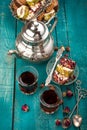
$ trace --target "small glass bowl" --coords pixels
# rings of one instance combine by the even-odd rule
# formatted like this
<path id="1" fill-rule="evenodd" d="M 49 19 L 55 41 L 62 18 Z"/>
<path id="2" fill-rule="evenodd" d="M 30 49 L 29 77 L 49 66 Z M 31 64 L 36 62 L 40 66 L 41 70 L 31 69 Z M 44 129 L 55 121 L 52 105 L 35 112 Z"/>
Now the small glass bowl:
<path id="1" fill-rule="evenodd" d="M 42 89 L 40 93 L 40 98 L 39 96 L 40 100 L 40 106 L 43 111 L 47 114 L 52 114 L 57 111 L 61 103 L 62 99 L 62 94 L 60 88 L 54 85 L 50 84 L 47 86 L 46 86 L 43 88 Z"/>
<path id="2" fill-rule="evenodd" d="M 62 85 L 68 85 L 69 85 L 73 83 L 77 80 L 79 73 L 79 69 L 77 65 L 76 66 L 74 72 L 74 76 L 76 77 L 72 80 L 70 80 L 66 83 Z M 55 57 L 53 57 L 48 63 L 46 68 L 46 72 L 48 76 L 53 66 L 55 61 Z M 55 84 L 61 85 L 62 84 L 58 84 L 58 82 L 54 81 L 53 77 L 52 80 Z"/>
<path id="3" fill-rule="evenodd" d="M 23 92 L 25 94 L 33 94 L 36 90 L 38 86 L 38 77 L 39 75 L 37 70 L 32 66 L 23 66 L 25 67 L 21 67 L 18 71 L 16 76 L 17 82 L 18 80 L 19 87 L 22 93 Z"/>

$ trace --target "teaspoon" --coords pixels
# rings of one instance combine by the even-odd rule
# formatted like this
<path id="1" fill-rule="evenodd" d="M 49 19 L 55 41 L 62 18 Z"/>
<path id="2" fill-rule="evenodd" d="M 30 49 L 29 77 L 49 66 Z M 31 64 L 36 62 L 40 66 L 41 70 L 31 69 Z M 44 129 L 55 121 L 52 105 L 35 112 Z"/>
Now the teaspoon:
<path id="1" fill-rule="evenodd" d="M 73 116 L 73 123 L 75 127 L 80 127 L 80 126 L 82 122 L 82 118 L 78 113 L 78 103 L 77 106 L 77 114 Z M 80 91 L 79 96 L 80 95 L 82 94 L 84 99 L 87 95 L 87 90 L 82 89 L 78 91 Z M 78 100 L 79 98 L 79 97 L 78 95 Z"/>
<path id="2" fill-rule="evenodd" d="M 73 116 L 73 123 L 75 127 L 80 127 L 80 126 L 82 122 L 82 118 L 78 113 L 78 103 L 77 106 L 77 114 Z M 78 92 L 78 99 L 79 101 L 81 87 L 80 84 L 81 86 L 81 82 L 82 81 L 78 80 L 76 82 L 77 85 L 76 88 Z"/>
<path id="3" fill-rule="evenodd" d="M 75 110 L 77 106 L 81 99 L 82 97 L 83 99 L 83 95 L 80 95 L 80 98 L 78 100 L 71 113 L 69 116 L 70 117 L 65 117 L 62 121 L 62 127 L 66 129 L 66 128 L 70 127 L 72 123 L 71 118 L 71 117 Z"/>

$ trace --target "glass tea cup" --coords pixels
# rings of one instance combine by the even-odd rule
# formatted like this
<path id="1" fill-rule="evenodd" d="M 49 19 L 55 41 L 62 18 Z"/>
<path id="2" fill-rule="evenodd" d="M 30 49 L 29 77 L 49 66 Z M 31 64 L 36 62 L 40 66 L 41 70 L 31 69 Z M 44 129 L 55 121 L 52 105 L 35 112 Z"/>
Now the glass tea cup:
<path id="1" fill-rule="evenodd" d="M 59 107 L 62 102 L 62 94 L 60 88 L 55 86 L 51 84 L 50 85 L 43 88 L 40 93 L 40 106 L 43 111 L 48 114 L 52 114 L 57 111 Z"/>
<path id="2" fill-rule="evenodd" d="M 25 66 L 21 68 L 20 69 L 17 73 L 17 79 L 19 86 L 19 87 L 22 93 L 23 92 L 25 94 L 32 94 L 36 91 L 38 84 L 38 71 L 32 66 Z"/>

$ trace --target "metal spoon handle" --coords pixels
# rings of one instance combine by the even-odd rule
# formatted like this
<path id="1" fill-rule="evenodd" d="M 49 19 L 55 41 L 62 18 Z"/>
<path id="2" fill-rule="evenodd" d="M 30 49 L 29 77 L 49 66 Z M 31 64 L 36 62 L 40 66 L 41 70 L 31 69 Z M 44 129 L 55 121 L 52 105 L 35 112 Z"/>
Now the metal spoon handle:
<path id="1" fill-rule="evenodd" d="M 78 80 L 76 82 L 77 85 L 76 88 L 78 92 L 77 101 L 79 100 L 81 87 L 81 82 L 82 81 Z M 78 101 L 77 103 L 77 116 L 78 114 Z"/>
<path id="2" fill-rule="evenodd" d="M 47 78 L 45 82 L 45 86 L 47 86 L 51 81 L 53 72 L 58 61 L 61 57 L 63 52 L 65 49 L 64 47 L 61 47 L 58 51 L 56 56 L 54 64 Z"/>
<path id="3" fill-rule="evenodd" d="M 78 107 L 79 101 L 78 103 L 80 96 L 80 90 L 78 90 L 78 94 L 77 101 L 77 116 L 78 114 Z"/>
<path id="4" fill-rule="evenodd" d="M 69 117 L 70 119 L 72 115 L 76 108 L 82 97 L 81 95 L 77 102 L 72 111 Z"/>
<path id="5" fill-rule="evenodd" d="M 55 62 L 50 73 L 47 78 L 45 82 L 45 86 L 47 86 L 50 82 L 51 81 L 53 72 L 58 61 L 62 55 L 62 54 L 57 58 L 56 58 Z"/>
<path id="6" fill-rule="evenodd" d="M 79 103 L 77 101 L 77 112 L 76 112 L 78 116 L 78 105 Z M 79 97 L 78 95 L 78 99 L 79 101 Z"/>

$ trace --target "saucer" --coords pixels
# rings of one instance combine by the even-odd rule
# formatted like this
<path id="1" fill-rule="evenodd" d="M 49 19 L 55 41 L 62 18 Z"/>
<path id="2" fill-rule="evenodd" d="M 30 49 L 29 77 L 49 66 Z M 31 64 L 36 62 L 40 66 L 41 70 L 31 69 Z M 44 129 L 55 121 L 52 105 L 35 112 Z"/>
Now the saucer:
<path id="1" fill-rule="evenodd" d="M 62 85 L 68 85 L 69 85 L 73 83 L 77 80 L 79 73 L 79 69 L 77 65 L 76 66 L 74 72 L 74 74 L 72 74 L 76 77 L 72 80 L 71 79 L 66 83 Z M 53 66 L 55 61 L 55 57 L 53 57 L 48 63 L 46 68 L 46 72 L 48 76 Z M 58 84 L 58 82 L 54 81 L 52 77 L 52 81 L 57 84 L 60 85 L 62 84 Z M 58 60 L 58 62 L 59 62 L 59 61 Z"/>

